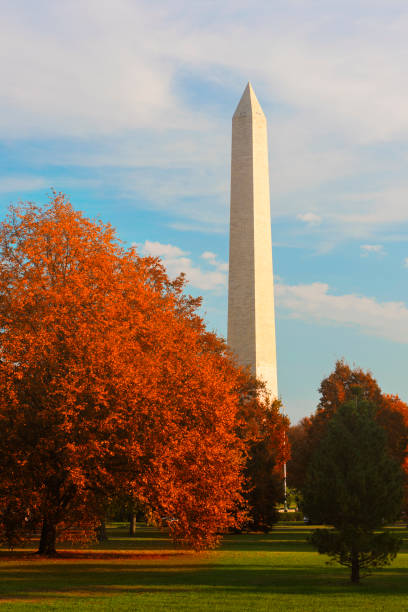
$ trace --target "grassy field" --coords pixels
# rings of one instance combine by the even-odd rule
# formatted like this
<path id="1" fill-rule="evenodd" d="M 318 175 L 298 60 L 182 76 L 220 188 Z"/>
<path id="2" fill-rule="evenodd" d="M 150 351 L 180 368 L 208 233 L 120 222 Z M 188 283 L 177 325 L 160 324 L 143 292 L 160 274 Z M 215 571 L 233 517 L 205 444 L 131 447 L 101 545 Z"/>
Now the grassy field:
<path id="1" fill-rule="evenodd" d="M 349 585 L 347 569 L 325 564 L 327 559 L 314 552 L 305 541 L 310 529 L 301 525 L 278 527 L 269 535 L 251 534 L 225 537 L 222 547 L 215 551 L 199 554 L 175 548 L 165 536 L 152 528 L 140 527 L 137 538 L 127 538 L 124 526 L 114 525 L 109 529 L 109 540 L 106 544 L 79 550 L 64 546 L 60 558 L 50 560 L 35 557 L 29 549 L 12 552 L 0 551 L 0 610 L 149 610 L 209 610 L 213 611 L 244 610 L 300 610 L 304 612 L 318 610 L 408 610 L 408 551 L 407 530 L 402 528 L 398 530 L 405 540 L 403 549 L 391 567 L 376 572 L 357 586 Z"/>

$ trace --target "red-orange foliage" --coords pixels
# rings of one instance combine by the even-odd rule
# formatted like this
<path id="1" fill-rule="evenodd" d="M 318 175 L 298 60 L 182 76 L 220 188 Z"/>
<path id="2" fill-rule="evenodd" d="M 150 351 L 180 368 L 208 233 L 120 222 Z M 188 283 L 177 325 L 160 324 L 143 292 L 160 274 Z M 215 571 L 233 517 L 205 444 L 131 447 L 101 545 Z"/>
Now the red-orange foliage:
<path id="1" fill-rule="evenodd" d="M 289 455 L 289 448 L 286 441 L 286 434 L 289 423 L 288 417 L 284 415 L 283 403 L 280 399 L 272 400 L 265 391 L 265 385 L 262 381 L 258 380 L 249 373 L 241 370 L 239 409 L 238 415 L 239 435 L 248 445 L 265 439 L 273 446 L 276 457 L 277 468 L 281 470 Z"/>
<path id="2" fill-rule="evenodd" d="M 359 394 L 365 399 L 378 406 L 377 421 L 385 430 L 387 437 L 389 451 L 398 462 L 404 466 L 408 477 L 407 447 L 408 439 L 408 406 L 396 396 L 383 395 L 380 388 L 370 372 L 365 372 L 359 368 L 352 369 L 344 361 L 340 360 L 336 362 L 334 371 L 326 378 L 322 382 L 319 389 L 320 399 L 316 412 L 309 418 L 305 418 L 297 425 L 290 429 L 289 436 L 292 446 L 292 457 L 288 465 L 288 476 L 291 487 L 301 488 L 303 484 L 310 459 L 326 431 L 327 423 L 341 404 L 352 399 L 357 389 Z"/>
<path id="3" fill-rule="evenodd" d="M 207 332 L 196 312 L 199 301 L 182 295 L 183 279 L 170 282 L 158 259 L 139 257 L 134 249 L 123 249 L 110 226 L 84 218 L 63 196 L 55 194 L 48 205 L 41 208 L 29 203 L 12 207 L 6 220 L 0 225 L 0 323 L 1 345 L 0 378 L 0 519 L 2 536 L 11 539 L 24 536 L 25 531 L 42 525 L 41 552 L 53 553 L 56 533 L 73 525 L 88 531 L 103 513 L 106 497 L 123 489 L 142 501 L 159 524 L 164 516 L 171 516 L 170 529 L 175 538 L 199 548 L 215 545 L 219 533 L 236 523 L 235 505 L 240 501 L 244 445 L 236 433 L 238 394 L 243 375 L 229 356 L 222 340 Z"/>
<path id="4" fill-rule="evenodd" d="M 382 401 L 377 414 L 377 421 L 383 427 L 386 432 L 388 441 L 388 445 L 392 455 L 401 464 L 407 464 L 408 440 L 408 406 L 397 396 L 387 394 L 382 396 Z"/>
<path id="5" fill-rule="evenodd" d="M 245 470 L 246 483 L 245 490 L 245 498 L 247 509 L 247 518 L 245 522 L 245 528 L 268 531 L 277 520 L 277 503 L 283 500 L 283 466 L 290 456 L 290 446 L 287 435 L 290 420 L 284 415 L 282 403 L 279 399 L 271 400 L 265 392 L 264 384 L 250 376 L 243 378 L 241 390 L 239 432 L 240 436 L 246 443 L 248 455 Z"/>
<path id="6" fill-rule="evenodd" d="M 299 423 L 290 427 L 288 431 L 288 437 L 291 450 L 291 454 L 287 466 L 287 473 L 288 485 L 296 489 L 300 490 L 305 479 L 306 472 L 314 447 L 311 441 L 311 419 L 305 416 Z"/>
<path id="7" fill-rule="evenodd" d="M 288 459 L 290 447 L 287 437 L 287 432 L 289 425 L 289 420 L 282 415 L 280 402 L 277 398 L 273 403 L 269 404 L 264 412 L 264 417 L 260 424 L 258 437 L 249 445 L 249 455 L 245 471 L 247 482 L 246 498 L 248 509 L 248 518 L 245 525 L 249 529 L 269 531 L 278 519 L 277 503 L 284 501 L 283 472 L 283 464 Z"/>

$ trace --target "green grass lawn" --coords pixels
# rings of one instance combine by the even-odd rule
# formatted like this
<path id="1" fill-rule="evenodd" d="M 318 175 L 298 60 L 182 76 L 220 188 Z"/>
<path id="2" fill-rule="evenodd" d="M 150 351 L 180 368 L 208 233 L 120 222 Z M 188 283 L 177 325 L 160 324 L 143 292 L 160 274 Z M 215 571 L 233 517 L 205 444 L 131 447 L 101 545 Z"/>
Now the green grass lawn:
<path id="1" fill-rule="evenodd" d="M 166 536 L 152 528 L 140 527 L 137 538 L 128 538 L 124 526 L 114 525 L 109 529 L 109 543 L 82 549 L 61 544 L 62 556 L 52 560 L 34 557 L 29 549 L 10 552 L 3 549 L 0 553 L 0 610 L 209 610 L 213 611 L 244 610 L 301 610 L 305 612 L 313 610 L 408 610 L 408 531 L 403 528 L 396 530 L 405 538 L 404 547 L 392 566 L 375 572 L 358 586 L 352 586 L 348 581 L 348 570 L 326 563 L 326 559 L 312 550 L 305 540 L 310 530 L 302 525 L 278 526 L 268 535 L 254 534 L 227 536 L 219 550 L 203 553 L 193 553 L 173 546 Z"/>

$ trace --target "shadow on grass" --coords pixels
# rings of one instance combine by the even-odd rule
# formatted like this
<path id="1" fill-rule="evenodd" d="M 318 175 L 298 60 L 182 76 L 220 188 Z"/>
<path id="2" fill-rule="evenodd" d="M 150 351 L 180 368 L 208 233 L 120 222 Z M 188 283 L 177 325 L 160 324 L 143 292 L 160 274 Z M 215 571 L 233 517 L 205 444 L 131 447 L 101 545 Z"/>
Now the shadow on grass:
<path id="1" fill-rule="evenodd" d="M 114 596 L 120 594 L 199 592 L 216 589 L 230 593 L 276 593 L 298 595 L 324 595 L 328 597 L 342 595 L 353 589 L 356 594 L 408 596 L 408 569 L 392 566 L 365 580 L 358 588 L 348 586 L 348 571 L 335 566 L 326 567 L 305 541 L 310 529 L 281 527 L 268 534 L 252 534 L 232 535 L 225 537 L 220 553 L 194 553 L 175 548 L 164 534 L 150 528 L 140 528 L 136 538 L 128 538 L 122 528 L 110 530 L 111 540 L 94 551 L 67 551 L 68 558 L 44 559 L 33 555 L 29 560 L 27 552 L 17 553 L 0 565 L 0 600 L 31 601 L 45 599 L 97 596 Z M 134 555 L 133 559 L 118 557 L 118 550 L 127 550 L 128 554 Z M 394 530 L 402 536 L 406 536 L 406 529 Z M 289 553 L 288 558 L 278 553 Z"/>
<path id="2" fill-rule="evenodd" d="M 80 547 L 79 544 L 59 543 L 58 550 L 67 552 L 81 548 L 85 557 L 87 551 L 97 551 L 106 555 L 115 551 L 115 558 L 121 556 L 117 551 L 146 555 L 150 552 L 157 552 L 169 554 L 171 552 L 190 551 L 185 547 L 175 545 L 166 532 L 162 532 L 155 528 L 144 525 L 139 527 L 135 537 L 129 537 L 127 528 L 122 524 L 116 524 L 108 529 L 109 540 L 100 544 L 92 543 Z M 247 552 L 305 552 L 313 550 L 306 539 L 315 528 L 314 526 L 283 526 L 278 524 L 272 531 L 266 534 L 260 533 L 229 534 L 224 536 L 220 549 L 224 551 Z M 404 526 L 391 528 L 391 530 L 404 540 L 404 548 L 408 549 L 408 530 Z M 33 542 L 29 549 L 34 550 L 37 543 Z M 7 553 L 0 551 L 0 558 Z"/>
<path id="3" fill-rule="evenodd" d="M 221 549 L 228 551 L 242 551 L 275 552 L 279 551 L 296 552 L 303 552 L 312 549 L 306 540 L 311 530 L 300 528 L 284 528 L 278 527 L 271 532 L 266 534 L 260 533 L 252 533 L 236 535 L 228 535 L 224 536 Z"/>
<path id="4" fill-rule="evenodd" d="M 310 550 L 310 546 L 306 540 L 311 530 L 302 526 L 298 527 L 285 527 L 277 526 L 269 533 L 255 533 L 227 534 L 223 538 L 220 550 L 233 551 L 246 551 L 250 552 L 259 551 L 269 552 L 285 550 L 289 552 Z M 174 545 L 167 534 L 151 527 L 145 527 L 139 528 L 135 537 L 131 538 L 124 529 L 118 526 L 109 530 L 110 541 L 93 548 L 133 550 L 140 548 L 144 550 L 180 550 L 180 546 Z"/>
<path id="5" fill-rule="evenodd" d="M 116 595 L 120 593 L 199 591 L 217 588 L 223 591 L 276 593 L 297 595 L 318 594 L 333 596 L 347 592 L 347 580 L 345 571 L 333 569 L 313 568 L 307 565 L 301 565 L 291 568 L 275 564 L 255 567 L 250 565 L 234 566 L 219 566 L 199 564 L 187 564 L 159 566 L 152 564 L 128 564 L 116 563 L 70 565 L 61 563 L 55 564 L 26 564 L 10 565 L 1 572 L 0 600 L 15 598 L 19 600 L 49 597 L 69 597 L 87 595 Z M 407 571 L 400 568 L 390 568 L 376 575 L 374 581 L 367 580 L 357 588 L 358 592 L 380 595 L 408 595 Z"/>

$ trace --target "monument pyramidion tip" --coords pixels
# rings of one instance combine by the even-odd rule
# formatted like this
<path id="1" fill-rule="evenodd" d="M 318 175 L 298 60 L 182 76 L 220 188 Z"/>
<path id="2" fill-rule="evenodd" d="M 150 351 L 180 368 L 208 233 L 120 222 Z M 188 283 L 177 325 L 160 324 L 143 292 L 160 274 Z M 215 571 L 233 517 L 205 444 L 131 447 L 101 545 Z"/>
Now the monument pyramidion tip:
<path id="1" fill-rule="evenodd" d="M 265 117 L 262 109 L 257 98 L 253 88 L 249 81 L 240 100 L 233 116 L 233 119 L 237 117 L 250 116 L 254 114 L 258 114 Z"/>

